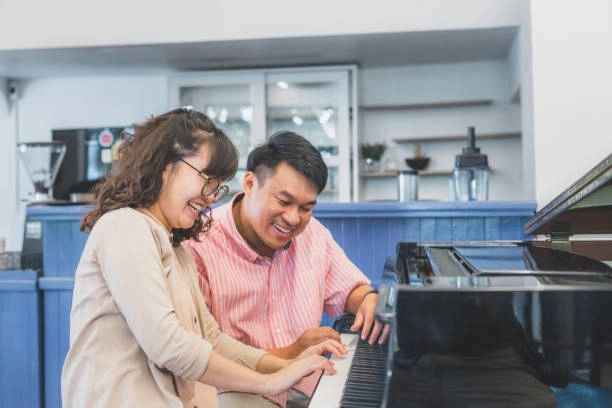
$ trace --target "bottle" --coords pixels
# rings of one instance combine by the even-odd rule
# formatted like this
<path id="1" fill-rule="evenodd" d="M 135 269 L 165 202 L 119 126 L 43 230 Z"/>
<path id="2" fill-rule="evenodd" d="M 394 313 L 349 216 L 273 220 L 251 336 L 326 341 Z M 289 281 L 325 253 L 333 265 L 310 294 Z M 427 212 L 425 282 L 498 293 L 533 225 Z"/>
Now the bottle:
<path id="1" fill-rule="evenodd" d="M 456 156 L 455 168 L 453 174 L 454 198 L 459 201 L 483 201 L 488 200 L 489 178 L 489 171 L 487 155 L 480 152 L 480 148 L 475 147 L 475 131 L 474 127 L 468 127 L 468 146 L 462 149 L 462 153 Z"/>
<path id="2" fill-rule="evenodd" d="M 408 170 L 400 170 L 397 172 L 398 188 L 398 200 L 401 202 L 416 201 L 418 194 L 418 186 L 417 182 L 418 178 L 418 171 L 410 169 Z"/>

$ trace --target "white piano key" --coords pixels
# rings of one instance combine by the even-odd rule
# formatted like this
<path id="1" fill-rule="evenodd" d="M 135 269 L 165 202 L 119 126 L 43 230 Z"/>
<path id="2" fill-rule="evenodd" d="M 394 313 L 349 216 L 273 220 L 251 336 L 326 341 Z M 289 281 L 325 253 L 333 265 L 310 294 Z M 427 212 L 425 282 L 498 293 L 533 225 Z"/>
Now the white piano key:
<path id="1" fill-rule="evenodd" d="M 354 356 L 355 350 L 359 340 L 359 335 L 350 333 L 341 333 L 341 341 L 347 346 L 347 355 L 340 357 L 332 356 L 331 360 L 335 363 L 335 369 L 339 372 L 335 375 L 323 374 L 319 382 L 308 406 L 310 408 L 334 408 L 339 407 L 343 392 L 350 369 L 351 363 Z"/>

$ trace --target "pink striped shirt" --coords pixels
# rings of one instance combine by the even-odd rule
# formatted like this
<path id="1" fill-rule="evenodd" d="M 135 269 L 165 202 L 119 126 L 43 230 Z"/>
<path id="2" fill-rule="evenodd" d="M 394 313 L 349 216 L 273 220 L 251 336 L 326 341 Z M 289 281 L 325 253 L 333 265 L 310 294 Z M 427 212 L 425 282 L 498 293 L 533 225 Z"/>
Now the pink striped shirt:
<path id="1" fill-rule="evenodd" d="M 202 293 L 211 313 L 217 320 L 222 331 L 247 344 L 264 349 L 286 347 L 295 341 L 306 329 L 320 326 L 322 311 L 333 317 L 343 314 L 349 293 L 356 287 L 370 283 L 369 279 L 353 264 L 334 240 L 329 230 L 313 217 L 301 234 L 294 238 L 288 248 L 276 251 L 272 258 L 262 256 L 253 250 L 237 231 L 230 207 L 238 195 L 231 202 L 215 209 L 213 226 L 201 242 L 190 241 L 184 244 L 194 255 L 199 274 Z M 310 396 L 321 373 L 316 373 L 302 381 L 294 387 Z M 285 406 L 286 395 L 269 397 Z"/>

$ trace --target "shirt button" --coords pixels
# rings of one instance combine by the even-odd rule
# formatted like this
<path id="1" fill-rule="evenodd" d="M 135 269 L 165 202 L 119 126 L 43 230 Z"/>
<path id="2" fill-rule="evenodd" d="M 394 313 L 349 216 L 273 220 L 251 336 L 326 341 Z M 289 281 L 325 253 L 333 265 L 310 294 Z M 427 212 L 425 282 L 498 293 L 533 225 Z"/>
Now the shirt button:
<path id="1" fill-rule="evenodd" d="M 282 331 L 280 330 L 282 329 L 278 328 L 277 327 L 276 332 L 280 333 Z"/>
<path id="2" fill-rule="evenodd" d="M 273 301 L 274 301 L 276 300 L 276 296 L 271 296 L 271 298 L 269 298 Z"/>

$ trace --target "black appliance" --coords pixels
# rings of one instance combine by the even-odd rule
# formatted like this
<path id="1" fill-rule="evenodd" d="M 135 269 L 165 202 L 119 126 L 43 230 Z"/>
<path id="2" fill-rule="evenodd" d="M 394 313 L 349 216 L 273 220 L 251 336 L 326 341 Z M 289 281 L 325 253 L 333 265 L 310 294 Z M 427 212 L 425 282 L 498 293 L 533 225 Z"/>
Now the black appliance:
<path id="1" fill-rule="evenodd" d="M 126 135 L 133 133 L 133 129 L 129 127 L 102 127 L 96 128 L 61 129 L 52 130 L 52 137 L 54 141 L 60 141 L 66 144 L 66 155 L 57 175 L 53 191 L 53 197 L 58 200 L 69 200 L 71 193 L 89 193 L 98 181 L 107 174 L 112 164 L 117 158 L 117 150 Z"/>

